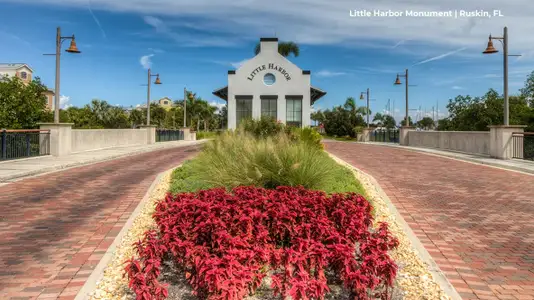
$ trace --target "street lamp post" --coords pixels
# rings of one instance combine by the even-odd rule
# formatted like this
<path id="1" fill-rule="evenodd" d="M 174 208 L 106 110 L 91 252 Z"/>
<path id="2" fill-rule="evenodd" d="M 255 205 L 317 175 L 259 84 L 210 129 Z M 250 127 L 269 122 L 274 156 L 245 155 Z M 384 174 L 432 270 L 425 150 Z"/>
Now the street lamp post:
<path id="1" fill-rule="evenodd" d="M 400 77 L 404 77 L 406 79 L 405 84 L 405 88 L 406 108 L 406 114 L 405 119 L 406 121 L 405 126 L 409 126 L 409 112 L 408 89 L 408 69 L 406 69 L 404 75 L 398 74 L 397 75 L 396 80 L 394 84 L 397 85 L 401 85 Z"/>
<path id="2" fill-rule="evenodd" d="M 76 43 L 74 35 L 66 37 L 61 37 L 61 31 L 60 27 L 57 27 L 56 40 L 56 54 L 43 54 L 46 55 L 54 55 L 56 58 L 55 86 L 54 109 L 54 123 L 60 123 L 59 113 L 60 105 L 60 63 L 61 49 L 62 43 L 66 40 L 71 40 L 70 47 L 64 51 L 69 53 L 73 53 L 77 54 L 82 52 L 78 50 Z"/>
<path id="3" fill-rule="evenodd" d="M 147 99 L 147 124 L 145 125 L 149 126 L 150 124 L 150 105 L 151 91 L 150 93 L 151 87 L 151 81 L 152 77 L 156 77 L 156 79 L 154 83 L 158 85 L 161 84 L 160 77 L 159 79 L 159 74 L 151 74 L 151 70 L 149 67 L 148 72 L 148 80 Z"/>
<path id="4" fill-rule="evenodd" d="M 499 52 L 494 48 L 492 40 L 498 40 L 502 43 L 503 47 L 503 81 L 504 88 L 503 86 L 504 92 L 504 125 L 507 126 L 509 125 L 509 109 L 508 86 L 508 56 L 521 56 L 519 55 L 508 55 L 508 32 L 507 27 L 504 27 L 503 32 L 503 37 L 492 37 L 490 34 L 487 47 L 483 52 L 483 54 L 491 54 Z"/>
<path id="5" fill-rule="evenodd" d="M 185 87 L 184 88 L 184 99 L 183 97 L 184 105 L 184 126 L 182 127 L 186 128 L 187 127 L 186 118 L 186 111 L 187 107 L 186 109 L 187 103 L 186 105 L 187 99 L 186 101 L 187 97 L 187 91 Z"/>
<path id="6" fill-rule="evenodd" d="M 368 87 L 366 92 L 367 108 L 366 112 L 367 120 L 367 128 L 369 128 L 370 127 L 369 122 L 369 108 L 370 94 L 370 90 Z M 364 98 L 363 96 L 365 92 L 361 92 L 360 99 L 361 100 L 365 99 Z"/>

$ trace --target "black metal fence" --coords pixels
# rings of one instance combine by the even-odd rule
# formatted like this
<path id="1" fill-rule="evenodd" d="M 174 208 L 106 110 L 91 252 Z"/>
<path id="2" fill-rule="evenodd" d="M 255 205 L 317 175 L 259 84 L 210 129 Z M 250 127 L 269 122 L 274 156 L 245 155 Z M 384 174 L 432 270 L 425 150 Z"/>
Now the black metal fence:
<path id="1" fill-rule="evenodd" d="M 10 130 L 2 129 L 0 132 L 0 161 L 24 158 L 47 155 L 50 154 L 50 130 Z"/>
<path id="2" fill-rule="evenodd" d="M 156 142 L 176 141 L 180 140 L 184 140 L 184 132 L 183 130 L 163 129 L 156 129 Z"/>
<path id="3" fill-rule="evenodd" d="M 514 158 L 534 161 L 534 132 L 519 132 L 512 134 L 512 157 Z"/>
<path id="4" fill-rule="evenodd" d="M 385 130 L 375 130 L 370 132 L 369 135 L 369 140 L 372 142 L 380 142 L 395 143 L 399 143 L 399 130 L 391 129 L 387 130 L 383 129 Z"/>

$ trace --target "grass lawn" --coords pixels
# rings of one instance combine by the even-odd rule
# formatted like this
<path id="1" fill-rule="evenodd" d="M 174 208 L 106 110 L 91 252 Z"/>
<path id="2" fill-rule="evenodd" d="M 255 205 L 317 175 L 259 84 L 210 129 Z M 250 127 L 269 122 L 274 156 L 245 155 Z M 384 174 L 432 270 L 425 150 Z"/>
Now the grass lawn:
<path id="1" fill-rule="evenodd" d="M 323 135 L 323 139 L 330 139 L 338 141 L 357 141 L 357 138 L 350 138 L 349 136 L 343 137 L 335 137 L 331 136 Z"/>

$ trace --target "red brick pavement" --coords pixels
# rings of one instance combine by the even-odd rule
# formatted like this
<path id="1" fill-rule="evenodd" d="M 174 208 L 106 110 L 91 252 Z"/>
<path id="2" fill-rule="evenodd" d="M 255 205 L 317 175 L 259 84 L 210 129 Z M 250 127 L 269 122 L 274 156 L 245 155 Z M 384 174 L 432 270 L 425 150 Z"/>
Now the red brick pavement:
<path id="1" fill-rule="evenodd" d="M 73 299 L 87 279 L 146 192 L 158 173 L 177 165 L 196 153 L 200 146 L 190 146 L 151 152 L 26 179 L 0 187 L 0 299 Z"/>
<path id="2" fill-rule="evenodd" d="M 374 177 L 378 182 L 458 292 L 465 299 L 534 299 L 534 176 L 459 161 L 391 147 L 339 142 L 327 142 L 327 150 L 337 156 Z"/>

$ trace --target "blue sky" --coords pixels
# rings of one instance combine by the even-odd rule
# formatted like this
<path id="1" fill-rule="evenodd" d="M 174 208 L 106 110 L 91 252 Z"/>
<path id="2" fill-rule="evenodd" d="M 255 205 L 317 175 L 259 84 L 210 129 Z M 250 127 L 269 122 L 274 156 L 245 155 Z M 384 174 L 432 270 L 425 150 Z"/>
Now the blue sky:
<path id="1" fill-rule="evenodd" d="M 510 58 L 510 89 L 512 94 L 522 87 L 527 74 L 534 70 L 534 22 L 529 21 L 534 11 L 528 0 L 516 0 L 503 4 L 496 0 L 478 1 L 451 0 L 447 7 L 434 0 L 415 5 L 403 0 L 378 2 L 330 1 L 310 0 L 306 2 L 282 0 L 263 2 L 248 0 L 225 1 L 193 0 L 127 0 L 115 1 L 93 0 L 0 0 L 0 39 L 4 44 L 0 49 L 0 62 L 27 62 L 47 86 L 54 87 L 55 59 L 42 53 L 54 53 L 55 28 L 60 25 L 63 35 L 76 34 L 80 55 L 63 54 L 61 64 L 61 93 L 70 105 L 82 106 L 95 97 L 113 104 L 128 106 L 146 103 L 146 65 L 151 64 L 154 73 L 160 73 L 163 84 L 152 88 L 152 100 L 167 96 L 173 99 L 181 98 L 185 86 L 210 102 L 223 103 L 212 91 L 227 84 L 227 70 L 234 69 L 242 61 L 252 57 L 254 47 L 260 37 L 278 36 L 280 40 L 296 41 L 301 47 L 301 56 L 289 59 L 300 67 L 312 71 L 312 84 L 329 93 L 315 105 L 319 110 L 341 104 L 349 95 L 358 99 L 361 91 L 371 88 L 371 111 L 384 111 L 389 98 L 392 110 L 395 103 L 396 118 L 400 119 L 404 109 L 404 86 L 393 86 L 396 74 L 410 68 L 410 90 L 410 109 L 420 109 L 430 112 L 439 103 L 440 116 L 444 116 L 447 100 L 459 94 L 483 95 L 490 87 L 502 92 L 502 55 L 482 55 L 489 34 L 501 35 L 503 26 L 508 25 L 510 33 L 510 54 L 523 54 L 520 58 Z M 363 9 L 436 11 L 441 10 L 474 8 L 501 11 L 506 17 L 445 19 L 435 18 L 351 18 L 348 11 Z M 501 50 L 500 43 L 495 40 L 495 46 Z"/>

